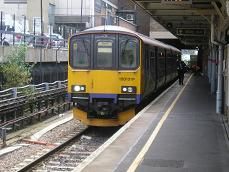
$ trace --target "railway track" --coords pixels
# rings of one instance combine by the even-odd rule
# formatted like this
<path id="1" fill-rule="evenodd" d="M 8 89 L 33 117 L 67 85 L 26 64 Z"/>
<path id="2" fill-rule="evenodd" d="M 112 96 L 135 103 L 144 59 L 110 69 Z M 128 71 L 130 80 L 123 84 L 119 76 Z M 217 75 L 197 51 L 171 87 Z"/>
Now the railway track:
<path id="1" fill-rule="evenodd" d="M 63 138 L 61 143 L 55 143 L 59 145 L 51 149 L 44 149 L 44 153 L 40 153 L 35 160 L 31 159 L 26 159 L 24 163 L 25 163 L 23 167 L 16 167 L 11 170 L 16 171 L 20 171 L 18 172 L 27 171 L 32 171 L 36 172 L 47 171 L 71 171 L 93 152 L 100 146 L 118 130 L 118 128 L 111 128 L 107 129 L 91 127 L 82 127 L 78 133 L 69 135 L 68 138 Z M 23 165 L 23 163 L 20 164 Z"/>

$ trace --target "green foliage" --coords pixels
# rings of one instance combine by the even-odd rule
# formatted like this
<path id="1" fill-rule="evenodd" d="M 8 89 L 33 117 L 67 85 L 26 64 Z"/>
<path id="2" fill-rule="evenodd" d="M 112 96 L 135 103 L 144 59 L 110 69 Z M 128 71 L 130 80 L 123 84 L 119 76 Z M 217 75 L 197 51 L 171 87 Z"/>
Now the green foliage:
<path id="1" fill-rule="evenodd" d="M 17 49 L 13 50 L 11 54 L 8 56 L 4 58 L 6 58 L 5 60 L 6 62 L 2 65 L 1 69 L 0 69 L 3 74 L 4 81 L 3 85 L 3 89 L 5 89 L 13 87 L 18 87 L 23 86 L 27 84 L 31 81 L 31 66 L 30 65 L 25 63 L 26 46 L 19 46 Z"/>

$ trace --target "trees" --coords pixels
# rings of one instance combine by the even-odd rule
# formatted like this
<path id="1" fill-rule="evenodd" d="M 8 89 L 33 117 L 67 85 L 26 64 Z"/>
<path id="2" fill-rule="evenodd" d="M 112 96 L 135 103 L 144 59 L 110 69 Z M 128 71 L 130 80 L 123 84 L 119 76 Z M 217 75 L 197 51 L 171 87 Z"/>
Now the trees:
<path id="1" fill-rule="evenodd" d="M 13 87 L 19 87 L 28 84 L 31 80 L 31 70 L 32 66 L 26 63 L 25 62 L 26 47 L 24 46 L 19 46 L 17 49 L 13 50 L 11 54 L 4 58 L 5 63 L 2 64 L 0 69 L 0 73 L 2 73 L 3 77 L 3 82 L 2 89 L 5 89 Z"/>

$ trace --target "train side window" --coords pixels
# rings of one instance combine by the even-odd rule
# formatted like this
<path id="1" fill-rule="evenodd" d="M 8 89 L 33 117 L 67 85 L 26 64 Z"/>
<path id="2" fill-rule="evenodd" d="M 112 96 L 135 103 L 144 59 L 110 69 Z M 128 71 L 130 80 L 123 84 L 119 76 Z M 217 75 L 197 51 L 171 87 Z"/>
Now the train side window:
<path id="1" fill-rule="evenodd" d="M 119 67 L 125 69 L 132 69 L 137 67 L 137 48 L 138 42 L 137 44 L 137 39 L 127 36 L 120 36 L 119 43 L 120 46 L 119 51 Z"/>
<path id="2" fill-rule="evenodd" d="M 89 37 L 81 36 L 77 36 L 79 37 L 74 38 L 71 40 L 71 44 L 70 49 L 71 47 L 70 59 L 70 63 L 73 68 L 88 68 L 90 65 L 90 47 L 91 47 L 90 43 L 90 39 Z"/>

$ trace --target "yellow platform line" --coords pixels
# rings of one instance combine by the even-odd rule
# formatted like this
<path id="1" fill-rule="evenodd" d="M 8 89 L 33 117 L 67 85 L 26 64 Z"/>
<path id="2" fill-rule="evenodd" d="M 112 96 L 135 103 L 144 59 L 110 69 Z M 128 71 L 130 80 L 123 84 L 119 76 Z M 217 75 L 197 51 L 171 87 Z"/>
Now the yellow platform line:
<path id="1" fill-rule="evenodd" d="M 146 153 L 147 152 L 154 141 L 163 124 L 167 118 L 173 108 L 183 92 L 187 85 L 190 81 L 190 80 L 193 75 L 191 75 L 188 79 L 184 86 L 176 97 L 175 99 L 170 106 L 161 119 L 154 130 L 150 137 L 133 162 L 128 169 L 127 172 L 134 172 L 142 161 Z"/>

